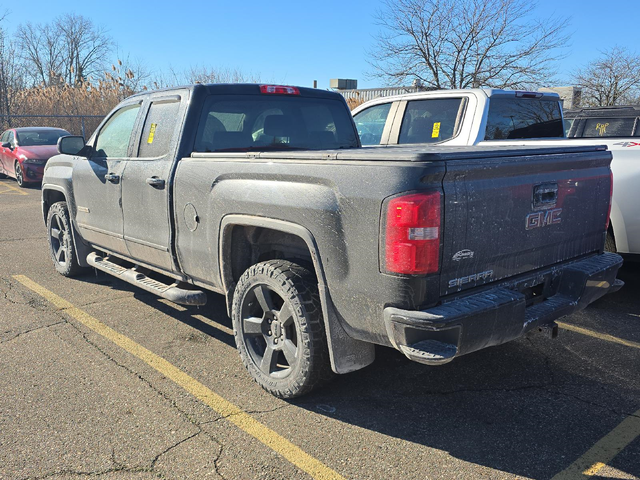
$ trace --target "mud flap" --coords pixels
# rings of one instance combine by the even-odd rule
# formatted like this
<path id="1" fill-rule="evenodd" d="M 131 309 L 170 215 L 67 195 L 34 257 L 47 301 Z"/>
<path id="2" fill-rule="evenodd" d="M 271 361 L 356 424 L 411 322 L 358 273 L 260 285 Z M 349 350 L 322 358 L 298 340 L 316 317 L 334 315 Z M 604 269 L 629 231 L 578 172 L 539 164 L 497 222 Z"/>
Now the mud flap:
<path id="1" fill-rule="evenodd" d="M 375 359 L 375 348 L 374 344 L 357 340 L 349 336 L 341 325 L 340 321 L 331 301 L 328 290 L 324 285 L 320 284 L 319 289 L 326 332 L 332 370 L 336 373 L 343 374 L 355 371 L 370 365 Z"/>

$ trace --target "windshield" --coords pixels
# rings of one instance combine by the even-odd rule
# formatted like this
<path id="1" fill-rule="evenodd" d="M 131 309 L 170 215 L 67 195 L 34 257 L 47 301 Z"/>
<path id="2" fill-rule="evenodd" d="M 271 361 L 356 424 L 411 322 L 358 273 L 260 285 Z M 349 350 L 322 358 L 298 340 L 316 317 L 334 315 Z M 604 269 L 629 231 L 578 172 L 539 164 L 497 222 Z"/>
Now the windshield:
<path id="1" fill-rule="evenodd" d="M 211 94 L 204 106 L 195 143 L 194 152 L 277 150 L 310 150 L 351 148 L 359 146 L 349 110 L 343 103 L 337 100 L 275 95 L 235 95 L 222 97 Z"/>
<path id="2" fill-rule="evenodd" d="M 490 98 L 485 140 L 521 139 L 530 138 L 556 138 L 565 136 L 561 110 L 558 101 L 510 97 L 494 97 Z"/>
<path id="3" fill-rule="evenodd" d="M 28 130 L 17 132 L 17 141 L 19 146 L 33 146 L 56 145 L 59 138 L 63 136 L 70 136 L 69 132 L 62 130 Z"/>

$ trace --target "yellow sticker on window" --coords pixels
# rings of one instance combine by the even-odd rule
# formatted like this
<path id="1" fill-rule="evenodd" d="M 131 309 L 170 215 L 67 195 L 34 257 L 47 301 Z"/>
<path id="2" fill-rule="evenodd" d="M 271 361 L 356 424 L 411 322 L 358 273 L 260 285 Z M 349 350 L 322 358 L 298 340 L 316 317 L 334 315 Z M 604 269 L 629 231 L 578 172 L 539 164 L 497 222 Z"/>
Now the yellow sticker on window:
<path id="1" fill-rule="evenodd" d="M 436 122 L 433 124 L 432 137 L 433 138 L 438 138 L 439 136 L 440 127 L 441 123 L 440 122 Z"/>
<path id="2" fill-rule="evenodd" d="M 152 123 L 150 127 L 150 129 L 147 143 L 150 144 L 152 144 L 154 139 L 155 133 L 157 126 L 157 124 L 153 123 Z"/>
<path id="3" fill-rule="evenodd" d="M 607 127 L 611 124 L 607 123 L 598 123 L 596 126 L 596 130 L 597 130 L 600 136 L 604 136 L 606 134 L 607 130 Z"/>

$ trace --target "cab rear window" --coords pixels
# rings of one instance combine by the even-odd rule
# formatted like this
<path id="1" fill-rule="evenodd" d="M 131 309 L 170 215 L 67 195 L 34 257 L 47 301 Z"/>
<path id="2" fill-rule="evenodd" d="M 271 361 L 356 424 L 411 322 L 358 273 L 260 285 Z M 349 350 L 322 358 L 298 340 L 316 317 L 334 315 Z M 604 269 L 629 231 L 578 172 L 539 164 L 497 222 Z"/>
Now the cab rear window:
<path id="1" fill-rule="evenodd" d="M 195 142 L 194 151 L 201 152 L 334 149 L 358 147 L 358 141 L 349 110 L 342 102 L 336 100 L 274 95 L 228 95 L 222 96 L 211 95 L 205 102 Z"/>
<path id="2" fill-rule="evenodd" d="M 489 109 L 485 136 L 485 140 L 498 140 L 536 138 L 559 138 L 565 137 L 561 111 L 559 101 L 511 97 L 491 97 L 489 103 Z"/>

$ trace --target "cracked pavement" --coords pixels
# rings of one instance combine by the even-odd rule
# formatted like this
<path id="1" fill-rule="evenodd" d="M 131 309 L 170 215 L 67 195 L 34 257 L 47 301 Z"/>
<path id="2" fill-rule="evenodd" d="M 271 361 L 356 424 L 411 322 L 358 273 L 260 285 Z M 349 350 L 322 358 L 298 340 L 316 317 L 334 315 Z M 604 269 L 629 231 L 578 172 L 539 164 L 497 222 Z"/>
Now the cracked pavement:
<path id="1" fill-rule="evenodd" d="M 1 196 L 0 235 L 0 479 L 77 479 L 91 477 L 103 479 L 263 479 L 310 478 L 287 461 L 207 407 L 157 371 L 79 323 L 15 281 L 12 275 L 24 274 L 117 331 L 159 355 L 347 478 L 376 479 L 524 478 L 549 479 L 572 463 L 628 416 L 640 410 L 640 350 L 561 330 L 555 341 L 538 334 L 464 357 L 441 367 L 431 368 L 410 362 L 398 352 L 379 347 L 375 364 L 361 371 L 341 376 L 321 391 L 291 402 L 277 400 L 257 387 L 245 371 L 236 352 L 222 298 L 212 294 L 207 307 L 177 309 L 134 287 L 93 271 L 77 279 L 66 279 L 55 273 L 48 254 L 37 189 L 27 189 L 28 196 Z M 640 343 L 640 266 L 627 265 L 621 275 L 628 286 L 564 321 Z M 602 478 L 640 479 L 640 439 L 636 439 L 597 474 Z"/>

